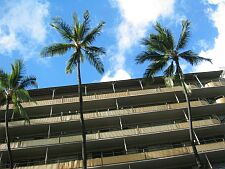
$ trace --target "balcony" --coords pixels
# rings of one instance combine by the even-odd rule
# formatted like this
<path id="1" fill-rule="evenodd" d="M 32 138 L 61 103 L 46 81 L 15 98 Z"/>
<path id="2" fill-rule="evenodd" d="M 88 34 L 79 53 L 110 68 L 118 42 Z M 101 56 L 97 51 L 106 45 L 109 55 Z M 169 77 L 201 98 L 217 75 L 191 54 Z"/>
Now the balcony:
<path id="1" fill-rule="evenodd" d="M 100 139 L 101 141 L 106 140 L 120 138 L 126 138 L 138 136 L 151 135 L 159 133 L 178 131 L 183 130 L 187 130 L 188 128 L 188 123 L 186 122 L 182 122 L 184 123 L 180 123 L 165 125 L 149 127 L 137 128 L 123 130 L 106 132 L 100 132 L 92 134 L 88 134 L 87 137 L 87 142 L 99 141 Z M 74 136 L 67 136 L 52 138 L 42 139 L 36 140 L 32 140 L 15 142 L 11 143 L 11 150 L 30 148 L 38 147 L 53 146 L 61 145 L 66 144 L 79 144 L 81 141 L 81 135 L 78 135 Z M 215 119 L 209 119 L 205 120 L 194 121 L 192 125 L 196 128 L 200 128 L 212 126 L 217 126 L 221 124 L 219 120 Z M 5 144 L 0 144 L 0 150 L 3 151 L 7 151 L 7 145 Z"/>
<path id="2" fill-rule="evenodd" d="M 187 103 L 185 102 L 183 103 L 178 103 L 168 104 L 153 106 L 139 107 L 135 108 L 131 108 L 115 110 L 111 110 L 98 112 L 86 113 L 84 115 L 84 119 L 87 120 L 97 119 L 113 117 L 117 117 L 129 115 L 141 114 L 155 112 L 162 111 L 179 109 L 183 109 L 187 107 Z M 53 124 L 65 122 L 78 121 L 80 120 L 80 116 L 78 114 L 74 114 L 61 116 L 59 113 L 58 117 L 50 117 L 44 118 L 30 119 L 30 126 L 36 125 Z M 200 101 L 192 101 L 191 103 L 191 107 L 196 107 L 201 106 L 208 105 L 208 102 L 203 100 L 198 100 Z M 15 121 L 9 122 L 9 127 L 12 128 L 22 126 L 24 126 L 24 120 L 19 120 L 21 121 Z M 5 126 L 5 124 L 4 123 L 0 123 L 0 128 Z"/>
<path id="3" fill-rule="evenodd" d="M 95 168 L 102 167 L 103 169 L 108 168 L 112 169 L 117 168 L 116 166 L 124 167 L 125 166 L 131 165 L 131 167 L 134 165 L 141 165 L 146 167 L 149 165 L 153 166 L 155 165 L 153 164 L 158 162 L 157 167 L 163 167 L 163 165 L 168 165 L 168 163 L 165 164 L 166 160 L 167 161 L 173 160 L 173 163 L 178 164 L 184 162 L 189 162 L 190 158 L 188 160 L 188 156 L 193 155 L 192 148 L 189 146 L 185 146 L 187 147 L 183 147 L 167 149 L 154 151 L 143 150 L 143 152 L 141 153 L 134 152 L 129 154 L 107 157 L 103 157 L 91 159 L 88 159 L 88 167 Z M 82 167 L 82 161 L 80 160 L 73 160 L 66 162 L 62 162 L 58 161 L 57 163 L 52 161 L 52 164 L 38 165 L 34 166 L 22 167 L 15 167 L 18 169 L 38 169 L 36 168 L 50 169 L 48 168 L 55 169 L 62 168 L 67 169 L 72 168 L 77 169 Z M 205 153 L 208 155 L 214 154 L 211 158 L 217 159 L 215 158 L 219 158 L 218 154 L 223 153 L 224 155 L 225 147 L 225 143 L 224 141 L 220 141 L 220 142 L 198 145 L 197 146 L 198 151 L 201 156 Z M 181 160 L 179 161 L 174 159 L 178 158 Z M 191 162 L 193 163 L 193 156 Z M 189 165 L 190 167 L 190 162 Z"/>

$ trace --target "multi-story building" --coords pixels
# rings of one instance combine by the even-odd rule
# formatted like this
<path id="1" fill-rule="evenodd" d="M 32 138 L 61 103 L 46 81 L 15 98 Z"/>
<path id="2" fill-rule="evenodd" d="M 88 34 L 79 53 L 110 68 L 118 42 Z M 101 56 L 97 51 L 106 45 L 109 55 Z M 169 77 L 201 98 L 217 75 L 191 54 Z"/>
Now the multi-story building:
<path id="1" fill-rule="evenodd" d="M 88 168 L 113 169 L 157 169 L 166 168 L 181 169 L 185 168 L 190 169 L 195 163 L 194 155 L 190 146 L 189 139 L 187 111 L 187 106 L 181 86 L 165 87 L 162 77 L 156 77 L 153 82 L 148 82 L 141 79 L 136 79 L 99 83 L 83 84 L 84 115 L 87 132 Z M 25 124 L 19 115 L 10 112 L 11 120 L 9 124 L 10 129 L 12 153 L 16 169 L 76 169 L 82 167 L 81 154 L 81 134 L 79 116 L 78 112 L 79 108 L 79 101 L 77 91 L 77 86 L 64 86 L 57 87 L 37 89 L 29 91 L 36 103 L 32 102 L 22 103 L 30 118 L 30 124 Z M 193 116 L 194 132 L 195 132 L 197 148 L 203 162 L 208 164 L 212 168 L 224 168 L 225 164 L 225 82 L 221 77 L 223 71 L 214 71 L 212 72 L 194 73 L 185 75 L 186 82 L 191 85 L 192 93 L 190 97 Z M 8 164 L 7 147 L 5 142 L 4 121 L 4 107 L 2 107 L 0 113 L 0 168 L 6 168 Z"/>

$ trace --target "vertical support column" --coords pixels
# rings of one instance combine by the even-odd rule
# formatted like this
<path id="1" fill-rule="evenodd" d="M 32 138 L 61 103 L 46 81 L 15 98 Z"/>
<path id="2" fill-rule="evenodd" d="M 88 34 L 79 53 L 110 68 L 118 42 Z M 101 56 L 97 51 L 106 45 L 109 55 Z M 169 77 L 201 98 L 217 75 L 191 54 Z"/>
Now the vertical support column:
<path id="1" fill-rule="evenodd" d="M 125 138 L 123 138 L 124 148 L 127 155 L 128 148 L 127 150 L 127 146 Z"/>
<path id="2" fill-rule="evenodd" d="M 87 86 L 85 84 L 84 88 L 85 86 L 85 95 L 87 95 Z"/>
<path id="3" fill-rule="evenodd" d="M 3 152 L 1 152 L 0 157 L 0 165 L 2 160 L 3 154 Z"/>
<path id="4" fill-rule="evenodd" d="M 53 89 L 52 94 L 52 101 L 54 99 L 55 95 L 55 89 Z"/>
<path id="5" fill-rule="evenodd" d="M 46 148 L 45 159 L 45 165 L 47 163 L 48 157 L 48 147 Z"/>
<path id="6" fill-rule="evenodd" d="M 114 94 L 116 92 L 115 88 L 115 84 L 116 83 L 112 82 L 112 87 Z"/>
<path id="7" fill-rule="evenodd" d="M 177 103 L 180 103 L 178 98 L 175 92 L 174 91 L 174 95 L 176 99 Z"/>
<path id="8" fill-rule="evenodd" d="M 51 134 L 51 127 L 49 123 L 48 132 L 48 138 L 50 138 Z"/>
<path id="9" fill-rule="evenodd" d="M 119 121 L 121 130 L 123 130 L 123 126 L 122 122 L 121 117 L 119 117 Z"/>
<path id="10" fill-rule="evenodd" d="M 116 98 L 116 105 L 117 111 L 119 109 L 118 100 Z"/>
<path id="11" fill-rule="evenodd" d="M 142 91 L 143 89 L 143 85 L 141 80 L 139 80 L 139 84 L 140 84 Z"/>
<path id="12" fill-rule="evenodd" d="M 210 168 L 211 169 L 213 169 L 213 167 L 209 159 L 208 158 L 207 154 L 205 154 L 206 159 Z"/>
<path id="13" fill-rule="evenodd" d="M 200 85 L 202 89 L 204 87 L 200 80 L 199 79 L 195 73 L 194 76 Z"/>
<path id="14" fill-rule="evenodd" d="M 53 110 L 53 106 L 51 106 L 50 111 L 50 118 L 52 116 Z"/>
<path id="15" fill-rule="evenodd" d="M 125 138 L 123 138 L 123 141 L 124 149 L 127 155 L 127 146 Z M 121 117 L 119 117 L 119 121 L 121 130 L 123 130 L 123 126 L 122 122 Z"/>
<path id="16" fill-rule="evenodd" d="M 187 120 L 189 120 L 187 115 L 186 114 L 184 110 L 183 111 L 184 115 L 187 122 L 189 121 Z"/>
<path id="17" fill-rule="evenodd" d="M 15 112 L 13 111 L 11 118 L 12 121 L 14 118 L 14 116 Z"/>

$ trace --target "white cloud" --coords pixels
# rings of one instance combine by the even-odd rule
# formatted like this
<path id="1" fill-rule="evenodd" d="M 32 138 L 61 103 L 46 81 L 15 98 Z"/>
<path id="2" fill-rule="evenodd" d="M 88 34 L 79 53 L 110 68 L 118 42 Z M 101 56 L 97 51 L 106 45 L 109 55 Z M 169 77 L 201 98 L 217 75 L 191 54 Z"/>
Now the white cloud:
<path id="1" fill-rule="evenodd" d="M 111 74 L 113 73 L 108 71 L 101 80 L 101 82 L 112 81 L 121 80 L 130 79 L 131 77 L 127 72 L 122 69 L 117 70 L 113 75 Z"/>
<path id="2" fill-rule="evenodd" d="M 209 14 L 211 20 L 213 21 L 214 25 L 218 32 L 218 36 L 214 39 L 214 44 L 210 49 L 206 50 L 202 50 L 199 55 L 203 57 L 211 58 L 213 63 L 213 64 L 208 63 L 206 62 L 202 63 L 195 68 L 195 71 L 202 71 L 217 70 L 225 67 L 225 48 L 224 44 L 225 36 L 225 0 L 208 0 L 208 3 L 211 4 L 215 5 L 218 7 L 214 10 L 210 8 L 208 11 L 208 15 Z"/>
<path id="3" fill-rule="evenodd" d="M 46 28 L 48 24 L 45 21 L 48 15 L 48 8 L 49 4 L 45 1 L 35 0 L 20 0 L 16 1 L 5 1 L 4 7 L 0 10 L 5 12 L 0 14 L 0 53 L 6 53 L 10 54 L 15 51 L 22 55 L 26 58 L 31 56 L 38 45 L 44 42 L 47 32 Z"/>
<path id="4" fill-rule="evenodd" d="M 175 0 L 111 0 L 113 6 L 118 8 L 120 12 L 121 16 L 121 21 L 119 25 L 116 30 L 117 36 L 117 42 L 116 51 L 113 55 L 111 60 L 113 60 L 112 65 L 114 69 L 111 73 L 112 78 L 117 77 L 116 75 L 122 70 L 128 74 L 124 67 L 125 67 L 125 63 L 126 59 L 125 54 L 134 44 L 139 44 L 140 40 L 145 34 L 149 25 L 154 22 L 160 17 L 167 17 L 172 15 L 174 6 Z M 103 79 L 106 77 L 104 75 Z"/>

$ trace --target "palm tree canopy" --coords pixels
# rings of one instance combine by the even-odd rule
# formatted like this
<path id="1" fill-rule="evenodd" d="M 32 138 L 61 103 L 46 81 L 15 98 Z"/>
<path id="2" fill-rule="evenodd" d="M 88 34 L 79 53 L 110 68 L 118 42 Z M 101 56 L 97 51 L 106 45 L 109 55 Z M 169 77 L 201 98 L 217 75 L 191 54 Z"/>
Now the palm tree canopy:
<path id="1" fill-rule="evenodd" d="M 76 13 L 73 14 L 73 25 L 71 26 L 65 23 L 62 19 L 58 17 L 53 19 L 51 26 L 56 29 L 65 41 L 65 43 L 56 43 L 44 48 L 41 52 L 41 56 L 44 57 L 51 57 L 55 55 L 63 55 L 67 52 L 72 49 L 72 53 L 67 63 L 66 69 L 66 73 L 72 73 L 72 72 L 79 62 L 82 61 L 82 62 L 86 59 L 96 68 L 99 73 L 103 73 L 104 71 L 104 67 L 102 62 L 100 58 L 100 55 L 105 54 L 105 49 L 101 47 L 97 47 L 92 45 L 93 42 L 100 33 L 105 23 L 104 22 L 100 22 L 97 26 L 92 29 L 90 28 L 90 24 L 89 13 L 87 10 L 83 15 L 83 22 L 80 23 L 78 17 Z"/>
<path id="2" fill-rule="evenodd" d="M 187 45 L 190 35 L 190 22 L 188 20 L 182 21 L 182 29 L 177 44 L 176 43 L 172 34 L 170 30 L 161 26 L 158 22 L 154 27 L 155 31 L 156 29 L 156 34 L 150 34 L 149 37 L 142 40 L 142 43 L 147 49 L 135 58 L 138 65 L 147 61 L 151 61 L 150 62 L 143 76 L 146 78 L 154 77 L 155 74 L 163 70 L 163 74 L 167 77 L 176 77 L 179 73 L 183 75 L 180 65 L 180 61 L 181 59 L 187 62 L 192 65 L 195 65 L 203 61 L 207 61 L 211 62 L 211 59 L 201 57 L 197 54 L 190 50 L 183 50 Z"/>
<path id="3" fill-rule="evenodd" d="M 24 76 L 25 70 L 24 64 L 22 60 L 15 60 L 15 61 L 11 66 L 11 73 L 9 74 L 4 71 L 5 70 L 0 70 L 0 105 L 4 105 L 6 103 L 6 99 L 10 99 L 9 100 L 13 105 L 14 112 L 21 113 L 19 114 L 27 120 L 29 120 L 29 119 L 26 113 L 21 104 L 23 102 L 31 101 L 31 97 L 26 89 L 30 87 L 37 87 L 36 78 L 37 77 L 31 76 Z"/>

